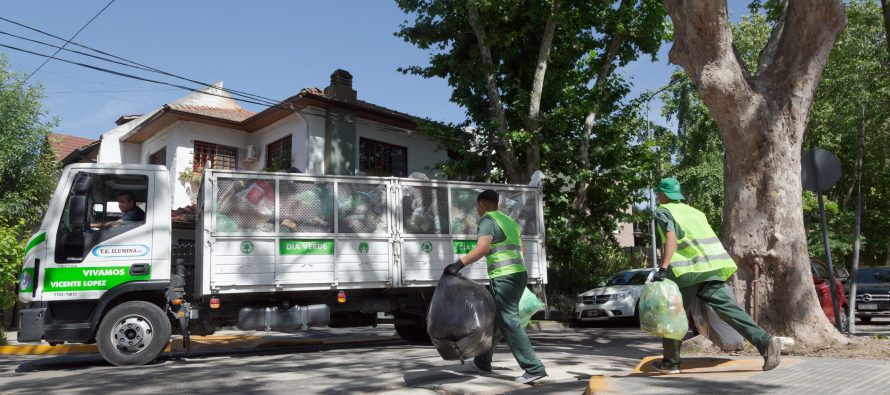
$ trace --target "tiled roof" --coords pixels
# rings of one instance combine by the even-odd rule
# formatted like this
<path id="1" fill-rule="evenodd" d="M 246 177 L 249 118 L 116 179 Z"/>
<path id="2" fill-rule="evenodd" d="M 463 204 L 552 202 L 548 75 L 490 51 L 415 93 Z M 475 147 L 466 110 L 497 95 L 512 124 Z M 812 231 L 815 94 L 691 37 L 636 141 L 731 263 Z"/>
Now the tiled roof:
<path id="1" fill-rule="evenodd" d="M 173 110 L 185 112 L 233 121 L 240 122 L 254 115 L 255 113 L 243 108 L 219 108 L 213 107 L 178 104 L 171 104 L 167 106 Z"/>
<path id="2" fill-rule="evenodd" d="M 176 209 L 171 212 L 171 219 L 174 225 L 179 225 L 180 228 L 185 225 L 189 225 L 193 226 L 196 222 L 196 207 L 193 203 L 192 205 L 187 206 Z"/>
<path id="3" fill-rule="evenodd" d="M 95 142 L 96 140 L 80 137 L 54 133 L 50 135 L 50 143 L 55 153 L 55 157 L 57 161 L 60 161 L 77 149 Z"/>
<path id="4" fill-rule="evenodd" d="M 352 105 L 370 111 L 379 113 L 391 117 L 414 121 L 420 118 L 415 116 L 387 108 L 361 100 L 356 100 L 353 102 L 342 100 L 329 96 L 325 95 L 324 91 L 316 87 L 300 89 L 299 96 L 305 96 L 303 97 L 314 96 L 341 103 Z"/>

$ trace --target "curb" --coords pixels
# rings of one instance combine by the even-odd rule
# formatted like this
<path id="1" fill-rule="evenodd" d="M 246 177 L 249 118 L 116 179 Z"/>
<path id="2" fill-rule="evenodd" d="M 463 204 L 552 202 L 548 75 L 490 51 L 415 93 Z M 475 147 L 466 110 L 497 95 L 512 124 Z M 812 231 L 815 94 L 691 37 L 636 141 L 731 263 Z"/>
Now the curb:
<path id="1" fill-rule="evenodd" d="M 374 336 L 351 338 L 267 339 L 258 336 L 244 335 L 213 335 L 204 337 L 198 337 L 191 339 L 192 351 L 205 351 L 230 349 L 237 350 L 284 348 L 292 347 L 384 342 L 401 339 L 397 336 Z M 64 344 L 52 346 L 47 344 L 23 344 L 15 345 L 0 346 L 0 355 L 61 355 L 98 354 L 98 347 L 94 344 Z M 181 339 L 173 339 L 167 345 L 163 352 L 184 352 Z"/>

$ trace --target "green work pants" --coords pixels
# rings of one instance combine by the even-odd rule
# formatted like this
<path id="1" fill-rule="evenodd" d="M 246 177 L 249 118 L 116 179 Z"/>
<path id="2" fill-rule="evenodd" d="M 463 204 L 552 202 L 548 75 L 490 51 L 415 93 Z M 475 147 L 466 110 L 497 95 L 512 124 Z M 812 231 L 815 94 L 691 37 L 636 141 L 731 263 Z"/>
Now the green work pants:
<path id="1" fill-rule="evenodd" d="M 748 314 L 739 307 L 736 301 L 727 291 L 725 282 L 719 281 L 709 281 L 680 288 L 683 300 L 684 309 L 688 312 L 694 298 L 699 297 L 705 303 L 713 308 L 719 317 L 733 328 L 747 340 L 757 347 L 761 354 L 766 352 L 771 336 L 758 326 Z M 663 338 L 664 362 L 671 365 L 680 365 L 680 351 L 681 341 Z"/>
<path id="2" fill-rule="evenodd" d="M 544 366 L 536 356 L 525 330 L 521 327 L 518 304 L 527 284 L 527 272 L 519 272 L 490 279 L 490 285 L 489 289 L 494 299 L 496 306 L 495 330 L 491 350 L 475 357 L 474 362 L 480 368 L 490 371 L 493 353 L 502 334 L 516 359 L 522 369 L 531 374 L 546 374 Z"/>

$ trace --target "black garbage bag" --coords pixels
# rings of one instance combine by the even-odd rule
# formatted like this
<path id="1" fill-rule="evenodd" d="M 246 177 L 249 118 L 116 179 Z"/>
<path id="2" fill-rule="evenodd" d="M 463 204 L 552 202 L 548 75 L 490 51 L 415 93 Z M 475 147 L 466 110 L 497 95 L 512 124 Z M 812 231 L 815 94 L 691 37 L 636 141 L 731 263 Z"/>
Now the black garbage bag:
<path id="1" fill-rule="evenodd" d="M 444 360 L 464 360 L 472 358 L 489 350 L 492 344 L 496 306 L 492 296 L 486 288 L 469 280 L 462 276 L 443 275 L 439 281 L 431 301 L 427 321 L 428 335 Z"/>

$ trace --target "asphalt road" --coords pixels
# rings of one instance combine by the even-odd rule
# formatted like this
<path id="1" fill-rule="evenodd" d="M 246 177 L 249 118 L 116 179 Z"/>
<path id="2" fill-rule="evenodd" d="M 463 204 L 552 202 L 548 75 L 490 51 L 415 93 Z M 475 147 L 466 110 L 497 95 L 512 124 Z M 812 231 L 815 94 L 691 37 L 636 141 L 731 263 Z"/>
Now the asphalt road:
<path id="1" fill-rule="evenodd" d="M 433 347 L 411 345 L 396 339 L 368 343 L 312 346 L 237 352 L 202 352 L 187 359 L 180 353 L 166 354 L 157 362 L 149 366 L 125 368 L 111 366 L 97 355 L 47 356 L 0 356 L 0 393 L 44 394 L 96 394 L 113 393 L 150 394 L 177 393 L 214 394 L 218 393 L 283 394 L 303 393 L 330 394 L 371 392 L 396 394 L 529 392 L 534 393 L 582 393 L 591 375 L 619 375 L 630 371 L 643 357 L 660 354 L 660 341 L 636 329 L 611 324 L 576 329 L 558 329 L 554 327 L 529 333 L 533 344 L 552 377 L 534 388 L 512 383 L 512 377 L 522 373 L 505 346 L 495 355 L 495 375 L 479 376 L 457 362 L 442 360 Z M 341 338 L 394 335 L 392 326 L 382 325 L 376 328 L 330 329 L 307 331 L 292 335 L 274 335 L 292 338 Z M 880 319 L 866 325 L 856 325 L 860 335 L 890 335 L 890 319 Z"/>
<path id="2" fill-rule="evenodd" d="M 857 335 L 877 335 L 890 336 L 890 317 L 873 318 L 870 323 L 866 325 L 857 320 L 854 326 Z"/>
<path id="3" fill-rule="evenodd" d="M 370 344 L 315 346 L 232 354 L 218 352 L 201 354 L 189 358 L 169 353 L 150 366 L 123 368 L 111 366 L 96 355 L 46 356 L 0 356 L 0 393 L 44 394 L 83 394 L 116 393 L 140 394 L 187 393 L 254 393 L 258 394 L 297 393 L 335 394 L 364 392 L 403 393 L 465 392 L 488 393 L 532 389 L 536 392 L 582 393 L 591 375 L 623 372 L 632 369 L 642 357 L 656 354 L 660 348 L 660 341 L 636 329 L 611 326 L 565 330 L 544 330 L 531 333 L 532 342 L 552 377 L 534 389 L 513 383 L 512 378 L 522 373 L 506 347 L 501 347 L 495 357 L 495 372 L 494 376 L 480 377 L 458 362 L 442 360 L 433 347 L 409 345 L 400 339 Z M 394 333 L 392 326 L 382 326 L 375 328 L 317 330 L 296 336 L 343 336 L 352 333 L 360 335 Z"/>

